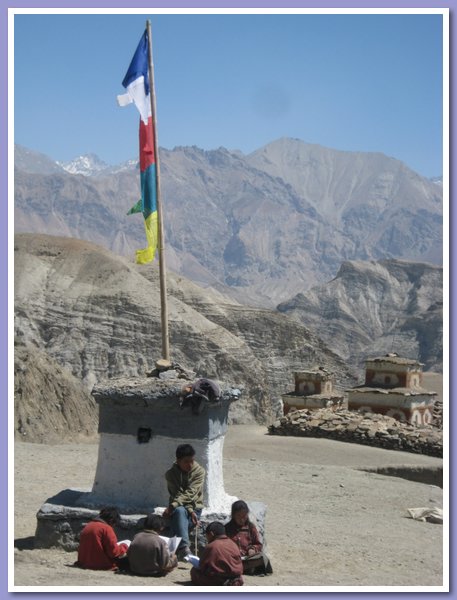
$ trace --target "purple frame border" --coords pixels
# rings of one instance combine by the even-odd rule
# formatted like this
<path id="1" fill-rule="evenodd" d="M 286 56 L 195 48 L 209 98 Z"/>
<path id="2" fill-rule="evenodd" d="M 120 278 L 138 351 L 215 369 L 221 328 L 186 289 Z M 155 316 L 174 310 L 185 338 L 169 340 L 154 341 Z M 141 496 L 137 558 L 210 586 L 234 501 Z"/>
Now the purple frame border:
<path id="1" fill-rule="evenodd" d="M 153 8 L 335 8 L 375 9 L 392 8 L 450 8 L 450 37 L 449 41 L 450 89 L 449 109 L 451 113 L 452 101 L 455 97 L 455 74 L 457 59 L 453 35 L 454 16 L 457 5 L 457 0 L 438 2 L 420 0 L 386 1 L 354 0 L 346 2 L 331 0 L 322 3 L 303 0 L 288 0 L 283 4 L 278 0 L 223 1 L 219 0 L 199 0 L 193 3 L 183 0 L 175 0 L 171 2 L 137 0 L 134 6 L 127 7 L 125 2 L 118 0 L 98 0 L 96 4 L 88 0 L 81 2 L 44 0 L 40 3 L 29 1 L 4 3 L 2 0 L 0 16 L 0 45 L 1 49 L 0 70 L 1 89 L 7 90 L 8 76 L 8 8 L 107 8 L 144 8 L 144 13 Z M 0 498 L 0 504 L 4 520 L 4 532 L 7 528 L 8 493 L 7 488 L 8 466 L 8 334 L 8 208 L 8 133 L 7 94 L 2 92 L 0 99 L 0 194 L 2 201 L 2 218 L 0 222 L 0 243 L 4 256 L 1 274 L 3 282 L 0 294 L 3 336 L 0 345 L 0 379 L 4 398 L 0 410 L 3 434 L 1 438 L 2 458 L 0 466 L 3 482 Z M 454 294 L 454 243 L 450 233 L 454 228 L 456 217 L 452 208 L 455 195 L 451 175 L 457 166 L 452 150 L 456 132 L 456 125 L 450 114 L 450 153 L 449 262 L 449 363 L 450 383 L 449 392 L 451 401 L 455 378 L 451 374 L 453 364 L 452 349 L 455 336 L 455 325 L 452 313 L 452 301 Z M 0 599 L 9 597 L 7 590 L 8 572 L 8 544 L 2 543 L 0 553 L 1 576 Z M 451 433 L 454 429 L 455 415 L 450 408 L 449 431 L 449 454 L 450 464 L 449 509 L 452 505 L 453 491 L 453 465 L 454 451 Z M 256 592 L 262 594 L 266 593 L 275 597 L 290 594 L 324 597 L 346 592 L 275 592 Z M 451 567 L 455 532 L 451 513 L 450 518 L 450 546 L 449 561 L 450 595 L 454 596 L 452 571 Z M 39 597 L 43 594 L 53 594 L 53 598 L 64 597 L 68 592 L 24 592 L 29 597 Z M 73 592 L 77 598 L 91 599 L 104 592 Z M 179 597 L 183 592 L 156 592 L 154 596 L 162 598 Z M 380 592 L 380 596 L 400 595 L 406 592 Z M 429 597 L 442 593 L 407 592 L 411 595 L 424 594 Z M 119 592 L 125 597 L 134 597 L 138 592 Z M 205 598 L 215 597 L 219 592 L 205 593 Z M 354 592 L 369 596 L 373 592 Z M 225 597 L 234 597 L 236 593 L 228 593 Z"/>

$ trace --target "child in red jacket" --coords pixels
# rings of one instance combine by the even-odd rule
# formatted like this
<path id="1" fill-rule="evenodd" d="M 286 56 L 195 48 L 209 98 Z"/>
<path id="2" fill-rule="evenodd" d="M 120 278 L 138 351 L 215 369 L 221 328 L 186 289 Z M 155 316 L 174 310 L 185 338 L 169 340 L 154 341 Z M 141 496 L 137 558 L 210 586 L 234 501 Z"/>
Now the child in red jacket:
<path id="1" fill-rule="evenodd" d="M 83 568 L 98 570 L 115 570 L 118 566 L 118 560 L 125 556 L 129 545 L 122 543 L 118 543 L 116 535 L 113 528 L 119 521 L 120 516 L 118 510 L 114 507 L 105 507 L 100 512 L 97 518 L 87 524 L 83 529 L 80 535 L 80 543 L 78 551 L 78 558 L 77 565 Z"/>

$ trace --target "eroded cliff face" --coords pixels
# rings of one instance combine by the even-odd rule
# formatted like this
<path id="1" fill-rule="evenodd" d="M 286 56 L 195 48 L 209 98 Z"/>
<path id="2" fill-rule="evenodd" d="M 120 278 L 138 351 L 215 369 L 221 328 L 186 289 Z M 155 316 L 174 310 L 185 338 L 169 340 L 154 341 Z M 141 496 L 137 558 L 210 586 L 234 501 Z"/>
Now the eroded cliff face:
<path id="1" fill-rule="evenodd" d="M 279 310 L 295 318 L 316 333 L 340 356 L 347 362 L 362 369 L 366 358 L 392 352 L 407 357 L 416 358 L 424 364 L 424 370 L 443 371 L 443 268 L 434 265 L 397 260 L 378 261 L 350 261 L 343 263 L 337 275 L 332 281 L 302 293 L 278 306 Z"/>
<path id="2" fill-rule="evenodd" d="M 79 240 L 41 235 L 21 234 L 15 237 L 15 328 L 16 352 L 37 349 L 68 371 L 86 395 L 96 382 L 110 377 L 143 375 L 153 369 L 161 354 L 160 307 L 157 265 L 135 265 L 96 245 Z M 203 290 L 185 279 L 168 272 L 169 329 L 172 360 L 195 371 L 197 375 L 221 380 L 244 387 L 243 399 L 233 404 L 230 415 L 231 422 L 271 422 L 278 413 L 280 395 L 292 386 L 294 371 L 310 363 L 319 363 L 334 371 L 344 387 L 354 381 L 352 374 L 340 359 L 302 325 L 284 315 L 269 310 L 245 307 L 210 289 Z M 45 389 L 38 394 L 41 406 L 53 402 L 51 393 Z M 21 375 L 26 378 L 31 369 Z"/>
<path id="3" fill-rule="evenodd" d="M 15 347 L 14 366 L 14 409 L 15 437 L 25 442 L 46 443 L 77 442 L 97 434 L 98 422 L 98 408 L 88 389 L 65 367 L 60 365 L 43 350 L 34 346 L 19 346 Z"/>

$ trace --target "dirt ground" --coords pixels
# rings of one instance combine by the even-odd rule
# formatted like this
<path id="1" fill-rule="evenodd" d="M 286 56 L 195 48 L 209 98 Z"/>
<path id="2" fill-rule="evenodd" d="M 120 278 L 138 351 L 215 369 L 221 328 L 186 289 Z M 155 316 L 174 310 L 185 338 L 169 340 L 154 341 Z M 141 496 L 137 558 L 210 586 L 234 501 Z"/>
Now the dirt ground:
<path id="1" fill-rule="evenodd" d="M 314 586 L 330 587 L 332 591 L 347 591 L 352 587 L 370 587 L 400 586 L 402 591 L 445 591 L 443 580 L 443 536 L 446 526 L 412 520 L 407 517 L 407 508 L 443 506 L 443 494 L 440 487 L 358 470 L 364 468 L 407 465 L 435 469 L 442 466 L 442 459 L 321 439 L 268 436 L 263 426 L 230 426 L 224 445 L 224 479 L 226 493 L 247 500 L 257 500 L 267 504 L 266 537 L 274 573 L 266 577 L 245 577 L 245 586 L 255 586 L 257 591 L 273 591 L 271 587 L 285 587 L 284 591 L 319 590 Z M 54 549 L 32 549 L 37 511 L 47 498 L 66 488 L 92 488 L 99 448 L 96 439 L 92 443 L 50 445 L 19 443 L 15 444 L 14 554 L 14 591 L 32 591 L 29 585 L 40 591 L 89 591 L 88 586 L 98 590 L 146 591 L 161 586 L 164 591 L 195 591 L 199 588 L 189 587 L 189 566 L 182 564 L 164 579 L 156 579 L 82 570 L 72 567 L 77 553 Z"/>

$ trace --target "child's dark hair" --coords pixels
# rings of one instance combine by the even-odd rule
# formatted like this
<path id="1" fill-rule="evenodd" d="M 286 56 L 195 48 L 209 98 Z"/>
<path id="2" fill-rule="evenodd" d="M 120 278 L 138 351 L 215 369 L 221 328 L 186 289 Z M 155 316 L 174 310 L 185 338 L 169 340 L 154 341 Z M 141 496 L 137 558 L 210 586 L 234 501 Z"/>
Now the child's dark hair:
<path id="1" fill-rule="evenodd" d="M 196 455 L 194 448 L 189 444 L 182 444 L 177 447 L 176 452 L 176 458 L 179 459 L 186 457 L 192 457 Z"/>
<path id="2" fill-rule="evenodd" d="M 108 524 L 113 526 L 119 523 L 120 519 L 120 515 L 118 509 L 113 506 L 107 506 L 102 508 L 99 514 L 99 518 L 100 518 Z"/>
<path id="3" fill-rule="evenodd" d="M 159 532 L 163 530 L 165 526 L 165 519 L 160 515 L 152 513 L 148 514 L 145 520 L 144 527 L 145 529 L 152 530 Z"/>
<path id="4" fill-rule="evenodd" d="M 249 512 L 249 508 L 246 502 L 242 500 L 238 500 L 233 503 L 231 507 L 231 517 L 233 518 L 235 513 L 236 513 L 242 510 L 245 511 Z"/>
<path id="5" fill-rule="evenodd" d="M 219 522 L 216 521 L 210 522 L 206 528 L 206 533 L 211 533 L 217 537 L 217 536 L 224 535 L 225 533 L 225 528 L 223 524 Z"/>

